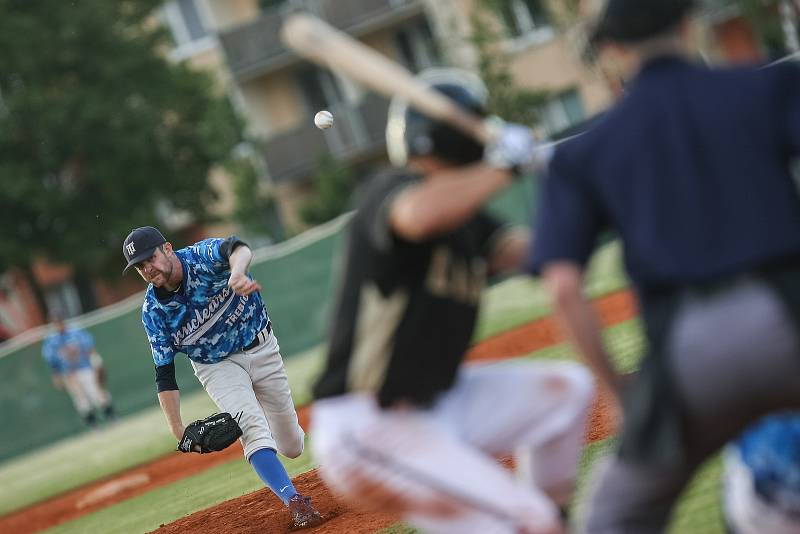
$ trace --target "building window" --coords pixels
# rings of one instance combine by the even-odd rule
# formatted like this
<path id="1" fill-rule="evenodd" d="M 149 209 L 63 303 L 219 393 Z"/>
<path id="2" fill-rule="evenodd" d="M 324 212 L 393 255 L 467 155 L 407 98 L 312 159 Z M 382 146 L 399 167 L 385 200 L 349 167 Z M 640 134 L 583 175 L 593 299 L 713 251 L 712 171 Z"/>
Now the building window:
<path id="1" fill-rule="evenodd" d="M 420 22 L 401 29 L 395 35 L 395 43 L 400 56 L 407 67 L 414 72 L 440 64 L 438 48 L 434 37 L 426 20 Z"/>
<path id="2" fill-rule="evenodd" d="M 544 28 L 551 28 L 549 16 L 542 0 L 507 0 L 500 3 L 500 13 L 503 20 L 510 35 L 515 38 L 531 33 Z"/>
<path id="3" fill-rule="evenodd" d="M 315 113 L 320 110 L 329 109 L 342 102 L 344 99 L 342 90 L 336 78 L 327 70 L 312 67 L 312 68 L 300 70 L 297 74 L 297 81 L 308 109 L 311 113 Z"/>
<path id="4" fill-rule="evenodd" d="M 584 106 L 579 93 L 577 89 L 571 89 L 560 94 L 551 100 L 543 107 L 541 124 L 549 136 L 553 136 L 564 130 L 581 122 L 586 118 Z"/>
<path id="5" fill-rule="evenodd" d="M 328 100 L 323 90 L 318 81 L 317 72 L 314 69 L 310 70 L 304 70 L 297 73 L 297 80 L 301 90 L 301 93 L 308 109 L 314 114 L 317 110 L 321 110 L 328 109 Z"/>
<path id="6" fill-rule="evenodd" d="M 180 59 L 203 47 L 209 43 L 211 25 L 205 0 L 172 0 L 164 5 L 164 18 L 170 30 L 171 35 Z"/>

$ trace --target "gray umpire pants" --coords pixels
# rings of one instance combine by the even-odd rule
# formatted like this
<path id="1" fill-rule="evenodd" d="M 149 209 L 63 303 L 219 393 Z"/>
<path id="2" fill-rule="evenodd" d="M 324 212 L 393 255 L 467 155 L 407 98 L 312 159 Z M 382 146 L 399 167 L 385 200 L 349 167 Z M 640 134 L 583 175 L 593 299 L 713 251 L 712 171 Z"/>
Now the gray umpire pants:
<path id="1" fill-rule="evenodd" d="M 677 395 L 682 401 L 685 412 L 685 460 L 678 465 L 659 467 L 624 460 L 614 453 L 603 460 L 593 473 L 584 527 L 586 532 L 594 534 L 653 533 L 664 531 L 677 498 L 702 463 L 762 415 L 776 410 L 800 407 L 800 345 L 794 324 L 779 296 L 764 283 L 750 278 L 741 280 L 724 291 L 710 296 L 686 295 L 680 303 L 666 341 L 665 352 Z"/>

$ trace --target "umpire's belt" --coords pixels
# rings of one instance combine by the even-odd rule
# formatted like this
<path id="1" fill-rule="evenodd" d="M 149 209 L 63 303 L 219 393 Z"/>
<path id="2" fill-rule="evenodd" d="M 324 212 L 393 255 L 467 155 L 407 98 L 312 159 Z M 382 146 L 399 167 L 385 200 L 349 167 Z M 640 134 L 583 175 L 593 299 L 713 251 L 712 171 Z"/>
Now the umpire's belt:
<path id="1" fill-rule="evenodd" d="M 257 334 L 253 341 L 248 345 L 242 348 L 243 351 L 249 351 L 257 347 L 263 343 L 268 339 L 271 334 L 272 330 L 271 321 L 268 321 L 267 326 Z"/>

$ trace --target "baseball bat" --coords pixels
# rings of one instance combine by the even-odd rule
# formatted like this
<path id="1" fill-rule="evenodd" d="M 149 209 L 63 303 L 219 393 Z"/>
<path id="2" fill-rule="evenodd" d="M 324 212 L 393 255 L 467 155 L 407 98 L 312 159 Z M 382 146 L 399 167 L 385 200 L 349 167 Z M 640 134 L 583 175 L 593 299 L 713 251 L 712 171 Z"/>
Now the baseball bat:
<path id="1" fill-rule="evenodd" d="M 289 17 L 282 26 L 281 37 L 286 46 L 308 60 L 342 74 L 387 97 L 400 96 L 419 112 L 449 125 L 485 144 L 492 140 L 493 134 L 483 119 L 416 79 L 407 69 L 346 34 L 334 28 L 321 19 L 306 13 L 298 13 Z"/>

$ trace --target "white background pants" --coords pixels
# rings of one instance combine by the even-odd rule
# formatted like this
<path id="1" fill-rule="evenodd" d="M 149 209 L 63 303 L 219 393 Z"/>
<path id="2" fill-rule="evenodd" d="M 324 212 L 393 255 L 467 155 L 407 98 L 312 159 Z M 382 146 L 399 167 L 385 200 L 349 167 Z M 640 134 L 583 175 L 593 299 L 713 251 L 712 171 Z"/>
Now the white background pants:
<path id="1" fill-rule="evenodd" d="M 80 415 L 84 416 L 90 412 L 93 408 L 101 409 L 107 404 L 107 398 L 105 394 L 98 384 L 95 370 L 92 368 L 85 368 L 63 374 L 62 377 L 65 388 L 70 396 L 75 408 Z"/>
<path id="2" fill-rule="evenodd" d="M 239 422 L 243 432 L 241 440 L 245 456 L 248 460 L 253 453 L 262 448 L 271 448 L 290 458 L 294 458 L 302 454 L 304 445 L 304 432 L 299 424 L 276 336 L 270 332 L 265 342 L 249 351 L 234 353 L 224 360 L 213 364 L 192 363 L 195 374 L 211 398 L 222 412 L 228 412 L 235 416 L 238 412 L 243 412 Z"/>
<path id="3" fill-rule="evenodd" d="M 96 351 L 93 351 L 90 357 L 90 360 L 92 368 L 95 373 L 97 384 L 102 397 L 102 404 L 104 407 L 109 405 L 112 401 L 111 393 L 102 382 L 98 375 L 104 366 L 104 362 L 100 356 Z"/>
<path id="4" fill-rule="evenodd" d="M 560 524 L 556 504 L 567 504 L 576 476 L 577 462 L 582 447 L 586 419 L 593 392 L 592 376 L 581 366 L 571 362 L 516 362 L 500 364 L 466 366 L 460 373 L 455 385 L 428 410 L 410 409 L 380 410 L 370 394 L 351 394 L 315 402 L 312 417 L 313 448 L 323 478 L 334 492 L 352 501 L 364 500 L 364 488 L 379 485 L 381 492 L 391 492 L 397 502 L 407 502 L 403 519 L 426 532 L 448 534 L 480 533 L 485 534 L 551 532 Z M 492 457 L 514 453 L 519 481 Z M 447 503 L 448 512 L 428 505 L 437 502 Z"/>

